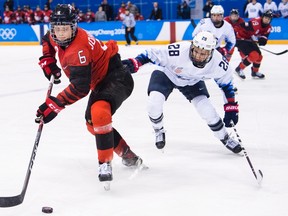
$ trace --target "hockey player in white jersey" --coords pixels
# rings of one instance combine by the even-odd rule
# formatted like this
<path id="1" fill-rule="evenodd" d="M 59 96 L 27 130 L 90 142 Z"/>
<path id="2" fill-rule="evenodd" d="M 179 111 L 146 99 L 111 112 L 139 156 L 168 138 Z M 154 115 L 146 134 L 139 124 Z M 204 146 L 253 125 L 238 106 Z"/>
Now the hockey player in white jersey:
<path id="1" fill-rule="evenodd" d="M 232 81 L 232 72 L 226 59 L 215 49 L 217 41 L 213 34 L 209 32 L 200 32 L 194 38 L 192 42 L 186 41 L 170 44 L 160 49 L 152 48 L 143 52 L 135 58 L 122 60 L 122 63 L 127 66 L 131 73 L 137 72 L 140 66 L 149 63 L 153 63 L 159 66 L 161 69 L 153 71 L 150 80 L 148 88 L 148 114 L 155 132 L 156 138 L 155 144 L 158 149 L 164 148 L 166 142 L 165 137 L 165 133 L 163 119 L 163 106 L 168 97 L 174 89 L 178 89 L 195 107 L 199 114 L 206 122 L 217 138 L 230 150 L 235 153 L 239 153 L 242 149 L 241 145 L 228 134 L 225 127 L 231 127 L 231 120 L 237 125 L 238 119 L 238 104 L 235 100 L 235 96 Z M 223 90 L 224 96 L 224 107 L 225 115 L 223 120 L 218 114 L 208 98 L 210 97 L 204 81 L 206 79 L 214 79 L 218 85 Z"/>
<path id="2" fill-rule="evenodd" d="M 211 18 L 205 18 L 200 20 L 200 21 L 194 30 L 192 34 L 192 38 L 194 38 L 199 32 L 204 31 L 208 31 L 214 34 L 217 39 L 217 44 L 216 46 L 217 50 L 229 60 L 230 60 L 231 56 L 229 53 L 232 50 L 236 43 L 235 33 L 231 24 L 224 20 L 224 10 L 222 6 L 220 5 L 214 5 L 211 10 Z"/>

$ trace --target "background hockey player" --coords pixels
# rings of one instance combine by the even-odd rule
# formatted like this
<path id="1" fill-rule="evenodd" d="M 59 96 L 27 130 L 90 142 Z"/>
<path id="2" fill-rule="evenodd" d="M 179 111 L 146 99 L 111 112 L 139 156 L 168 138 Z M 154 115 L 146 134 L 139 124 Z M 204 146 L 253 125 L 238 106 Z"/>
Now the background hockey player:
<path id="1" fill-rule="evenodd" d="M 245 22 L 243 18 L 240 17 L 238 9 L 232 9 L 230 12 L 229 16 L 224 17 L 224 20 L 231 24 L 232 28 L 233 27 L 235 35 L 236 35 L 236 31 L 237 31 L 236 29 L 240 24 Z M 226 57 L 229 62 L 234 52 L 235 46 L 228 52 L 228 55 Z"/>
<path id="2" fill-rule="evenodd" d="M 213 34 L 209 32 L 199 32 L 194 38 L 192 43 L 188 41 L 170 44 L 161 49 L 153 49 L 147 50 L 135 58 L 128 59 L 121 61 L 129 67 L 131 73 L 137 72 L 140 66 L 150 62 L 161 66 L 162 70 L 154 70 L 151 76 L 148 89 L 148 114 L 155 132 L 156 138 L 156 147 L 160 149 L 164 148 L 166 142 L 165 137 L 165 133 L 163 119 L 163 107 L 164 103 L 174 89 L 178 89 L 195 107 L 199 114 L 206 122 L 217 138 L 230 150 L 235 153 L 239 153 L 242 149 L 239 143 L 229 136 L 224 125 L 231 128 L 231 120 L 237 125 L 238 119 L 238 105 L 236 101 L 232 83 L 232 72 L 226 59 L 215 49 L 217 41 Z M 224 92 L 224 105 L 225 115 L 223 121 L 214 108 L 209 99 L 209 94 L 205 84 L 204 79 L 214 79 L 218 85 Z"/>
<path id="3" fill-rule="evenodd" d="M 224 20 L 224 10 L 222 6 L 220 5 L 214 5 L 211 10 L 211 18 L 205 18 L 200 20 L 200 21 L 194 30 L 191 37 L 195 37 L 199 32 L 204 31 L 209 31 L 213 33 L 217 39 L 217 43 L 216 47 L 219 52 L 226 57 L 229 61 L 231 57 L 229 53 L 233 48 L 235 46 L 236 40 L 234 32 L 232 27 L 228 22 Z"/>
<path id="4" fill-rule="evenodd" d="M 56 83 L 60 83 L 61 70 L 57 67 L 55 56 L 57 52 L 64 74 L 69 78 L 70 84 L 61 92 L 55 97 L 51 96 L 41 105 L 37 111 L 37 117 L 41 116 L 44 122 L 47 123 L 54 119 L 60 111 L 84 97 L 90 94 L 85 117 L 88 130 L 95 136 L 98 154 L 99 166 L 99 181 L 112 181 L 112 173 L 111 162 L 113 158 L 113 151 L 122 157 L 123 164 L 130 166 L 135 166 L 142 162 L 141 158 L 134 154 L 121 136 L 112 126 L 112 116 L 121 105 L 123 101 L 129 97 L 133 89 L 134 84 L 131 74 L 123 67 L 118 51 L 118 47 L 115 41 L 110 41 L 104 44 L 82 29 L 77 27 L 77 15 L 74 8 L 68 4 L 58 4 L 51 16 L 51 30 L 42 38 L 43 48 L 43 55 L 40 59 L 39 64 L 42 68 L 46 77 L 49 79 L 54 75 Z"/>
<path id="5" fill-rule="evenodd" d="M 241 62 L 239 64 L 235 70 L 238 75 L 243 79 L 247 78 L 246 77 L 243 70 L 252 63 L 251 72 L 251 76 L 255 78 L 259 78 L 261 79 L 265 77 L 264 73 L 259 72 L 259 70 L 263 57 L 260 50 L 258 46 L 265 46 L 272 28 L 270 24 L 273 16 L 273 11 L 269 10 L 264 12 L 262 16 L 260 17 L 250 19 L 248 22 L 243 23 L 236 27 L 237 35 L 237 41 L 236 45 L 239 51 L 242 58 Z"/>

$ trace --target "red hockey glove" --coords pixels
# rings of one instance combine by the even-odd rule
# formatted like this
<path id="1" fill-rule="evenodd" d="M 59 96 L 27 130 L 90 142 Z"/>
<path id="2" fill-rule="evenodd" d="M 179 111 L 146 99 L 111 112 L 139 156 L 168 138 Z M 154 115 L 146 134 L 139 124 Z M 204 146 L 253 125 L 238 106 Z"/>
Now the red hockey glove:
<path id="1" fill-rule="evenodd" d="M 36 124 L 37 123 L 40 123 L 41 120 L 40 119 L 42 118 L 44 123 L 47 123 L 54 119 L 61 110 L 65 108 L 65 107 L 56 97 L 50 96 L 46 99 L 46 102 L 41 105 L 37 111 L 36 116 L 39 117 L 35 119 Z"/>
<path id="2" fill-rule="evenodd" d="M 231 123 L 231 119 L 233 121 L 234 125 L 236 125 L 238 121 L 238 115 L 239 109 L 238 111 L 238 106 L 237 102 L 231 102 L 224 105 L 224 107 L 225 115 L 223 120 L 225 124 L 225 127 L 232 127 Z"/>
<path id="3" fill-rule="evenodd" d="M 224 56 L 226 57 L 228 53 L 228 50 L 224 47 L 219 47 L 218 51 Z"/>
<path id="4" fill-rule="evenodd" d="M 38 63 L 42 69 L 44 73 L 44 74 L 49 81 L 51 77 L 51 75 L 53 75 L 55 79 L 54 80 L 54 84 L 58 84 L 61 83 L 60 76 L 61 78 L 61 69 L 57 66 L 56 62 L 57 62 L 55 58 L 51 56 L 43 56 L 39 58 L 39 63 Z"/>
<path id="5" fill-rule="evenodd" d="M 130 73 L 136 73 L 139 69 L 139 68 L 142 64 L 137 60 L 133 58 L 129 58 L 129 59 L 122 60 L 122 64 L 127 67 Z"/>

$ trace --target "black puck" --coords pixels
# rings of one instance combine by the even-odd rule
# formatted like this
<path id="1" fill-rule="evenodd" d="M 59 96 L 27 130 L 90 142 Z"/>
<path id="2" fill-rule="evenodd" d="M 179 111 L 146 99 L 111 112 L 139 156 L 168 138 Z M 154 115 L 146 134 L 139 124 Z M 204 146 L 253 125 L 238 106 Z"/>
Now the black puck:
<path id="1" fill-rule="evenodd" d="M 53 213 L 53 208 L 51 207 L 42 207 L 42 212 L 45 213 Z"/>

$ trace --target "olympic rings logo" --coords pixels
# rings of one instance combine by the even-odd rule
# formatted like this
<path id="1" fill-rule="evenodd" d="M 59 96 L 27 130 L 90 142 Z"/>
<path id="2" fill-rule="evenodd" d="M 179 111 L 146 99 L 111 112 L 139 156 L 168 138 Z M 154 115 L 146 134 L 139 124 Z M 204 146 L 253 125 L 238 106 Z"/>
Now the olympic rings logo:
<path id="1" fill-rule="evenodd" d="M 11 40 L 16 36 L 17 32 L 15 28 L 10 28 L 12 29 L 8 28 L 5 29 L 1 28 L 0 28 L 0 36 L 3 40 L 7 40 L 7 39 Z"/>

